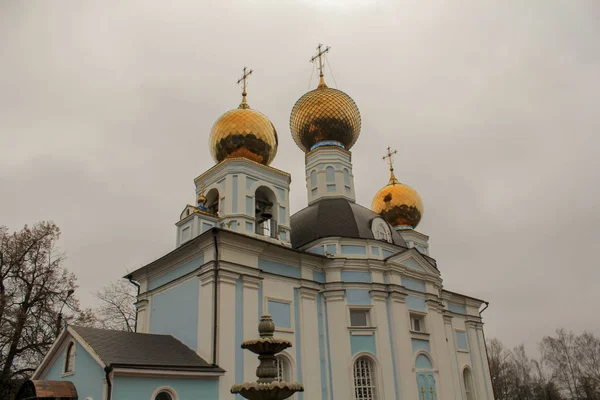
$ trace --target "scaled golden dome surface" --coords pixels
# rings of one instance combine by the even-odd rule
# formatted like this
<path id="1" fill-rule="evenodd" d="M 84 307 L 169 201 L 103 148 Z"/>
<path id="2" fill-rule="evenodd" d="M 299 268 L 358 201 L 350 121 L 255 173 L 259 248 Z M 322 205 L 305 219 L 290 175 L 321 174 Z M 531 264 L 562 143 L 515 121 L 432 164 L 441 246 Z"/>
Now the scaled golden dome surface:
<path id="1" fill-rule="evenodd" d="M 290 127 L 293 139 L 304 152 L 310 151 L 316 143 L 327 141 L 333 141 L 341 143 L 347 151 L 354 145 L 360 133 L 361 125 L 361 118 L 359 110 L 352 98 L 340 90 L 329 88 L 322 81 L 318 88 L 303 95 L 295 104 L 290 115 Z"/>
<path id="2" fill-rule="evenodd" d="M 416 228 L 420 221 L 424 211 L 422 201 L 419 195 L 414 189 L 409 186 L 399 183 L 392 173 L 392 176 L 389 183 L 378 192 L 373 199 L 372 204 L 372 210 L 377 213 L 394 227 L 405 226 Z"/>
<path id="3" fill-rule="evenodd" d="M 213 125 L 210 136 L 209 143 L 212 158 L 218 163 L 227 158 L 243 157 L 268 166 L 273 160 L 277 152 L 278 142 L 277 132 L 271 121 L 263 114 L 255 110 L 250 109 L 244 100 L 239 108 L 226 112 Z"/>

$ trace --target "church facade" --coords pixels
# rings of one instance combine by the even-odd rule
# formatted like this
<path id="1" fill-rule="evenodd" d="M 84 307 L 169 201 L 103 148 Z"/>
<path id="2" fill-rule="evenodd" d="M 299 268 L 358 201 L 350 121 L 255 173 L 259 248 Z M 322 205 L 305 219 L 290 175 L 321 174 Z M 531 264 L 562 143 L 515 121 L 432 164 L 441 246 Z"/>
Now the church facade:
<path id="1" fill-rule="evenodd" d="M 278 379 L 303 383 L 305 391 L 294 395 L 294 400 L 399 400 L 494 399 L 487 360 L 481 312 L 488 305 L 485 301 L 447 290 L 428 243 L 428 236 L 415 230 L 424 212 L 418 192 L 396 179 L 391 161 L 393 152 L 388 149 L 390 182 L 375 195 L 370 209 L 356 203 L 351 149 L 360 135 L 360 112 L 350 96 L 325 84 L 320 58 L 328 49 L 320 48 L 314 60 L 319 63 L 320 79 L 318 87 L 302 96 L 291 111 L 290 128 L 293 138 L 305 155 L 306 208 L 290 215 L 290 174 L 269 166 L 277 152 L 278 137 L 274 126 L 264 114 L 250 108 L 246 100 L 246 80 L 251 71 L 244 70 L 241 106 L 222 115 L 213 126 L 208 144 L 216 165 L 195 179 L 197 204 L 185 206 L 177 223 L 176 249 L 125 277 L 139 286 L 136 335 L 170 335 L 195 352 L 212 370 L 203 370 L 212 398 L 231 399 L 230 389 L 234 384 L 256 380 L 257 358 L 241 349 L 241 342 L 256 337 L 260 315 L 271 314 L 276 326 L 275 336 L 292 341 L 294 347 L 278 356 Z M 163 374 L 159 387 L 169 387 L 160 398 L 154 390 L 152 400 L 192 399 L 169 383 L 169 374 Z"/>

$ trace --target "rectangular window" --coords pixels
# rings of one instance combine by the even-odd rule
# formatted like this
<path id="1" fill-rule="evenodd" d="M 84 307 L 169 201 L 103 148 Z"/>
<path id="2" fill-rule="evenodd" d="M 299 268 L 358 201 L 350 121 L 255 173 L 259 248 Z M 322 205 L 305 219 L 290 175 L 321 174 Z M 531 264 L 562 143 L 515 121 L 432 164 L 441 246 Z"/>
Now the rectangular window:
<path id="1" fill-rule="evenodd" d="M 456 331 L 457 348 L 460 350 L 468 350 L 467 344 L 466 333 L 463 331 Z"/>
<path id="2" fill-rule="evenodd" d="M 350 310 L 350 322 L 352 327 L 365 327 L 369 326 L 369 310 Z"/>
<path id="3" fill-rule="evenodd" d="M 335 192 L 336 190 L 336 185 L 334 184 L 328 184 L 326 185 L 327 191 L 328 192 Z"/>
<path id="4" fill-rule="evenodd" d="M 291 329 L 291 304 L 287 302 L 272 300 L 268 300 L 268 310 L 272 317 L 276 327 L 277 328 Z"/>
<path id="5" fill-rule="evenodd" d="M 425 332 L 425 325 L 424 316 L 416 314 L 411 314 L 411 330 L 417 332 Z"/>
<path id="6" fill-rule="evenodd" d="M 182 237 L 181 242 L 185 242 L 191 239 L 191 230 L 189 226 L 187 227 L 185 227 L 182 231 Z"/>

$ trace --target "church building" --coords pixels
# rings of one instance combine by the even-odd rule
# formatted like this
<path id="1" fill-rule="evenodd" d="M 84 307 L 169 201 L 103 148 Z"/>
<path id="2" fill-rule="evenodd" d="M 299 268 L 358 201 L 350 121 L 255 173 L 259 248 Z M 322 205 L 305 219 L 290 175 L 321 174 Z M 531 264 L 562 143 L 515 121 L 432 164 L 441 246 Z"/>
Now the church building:
<path id="1" fill-rule="evenodd" d="M 184 206 L 176 223 L 176 249 L 126 276 L 138 288 L 136 334 L 68 326 L 32 378 L 36 380 L 69 380 L 77 387 L 80 399 L 185 400 L 190 399 L 233 400 L 232 385 L 256 380 L 257 359 L 239 346 L 243 341 L 256 338 L 260 315 L 269 314 L 275 323 L 275 336 L 292 342 L 293 347 L 277 356 L 277 367 L 279 380 L 302 383 L 305 391 L 294 394 L 292 400 L 480 400 L 494 399 L 487 360 L 481 313 L 487 302 L 446 289 L 428 236 L 416 230 L 425 210 L 418 192 L 394 176 L 391 148 L 386 155 L 390 171 L 389 182 L 374 195 L 370 207 L 358 205 L 351 151 L 361 132 L 361 113 L 352 98 L 343 91 L 326 86 L 321 58 L 330 49 L 319 46 L 317 55 L 311 60 L 317 63 L 321 78 L 317 87 L 301 96 L 290 112 L 290 130 L 293 139 L 305 156 L 306 207 L 290 214 L 290 173 L 269 166 L 277 154 L 278 133 L 268 117 L 249 106 L 245 84 L 251 72 L 244 68 L 241 105 L 217 118 L 210 133 L 209 148 L 216 165 L 194 178 L 196 203 Z"/>

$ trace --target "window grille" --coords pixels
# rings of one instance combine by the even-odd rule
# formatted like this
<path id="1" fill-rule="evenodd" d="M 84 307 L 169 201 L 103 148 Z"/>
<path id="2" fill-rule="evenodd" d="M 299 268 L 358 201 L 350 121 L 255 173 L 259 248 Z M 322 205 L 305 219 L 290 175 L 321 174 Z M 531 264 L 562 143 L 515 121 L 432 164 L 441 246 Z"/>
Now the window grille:
<path id="1" fill-rule="evenodd" d="M 366 357 L 359 357 L 354 364 L 354 376 L 355 398 L 357 400 L 375 400 L 375 384 L 373 370 L 374 370 L 372 361 Z"/>

